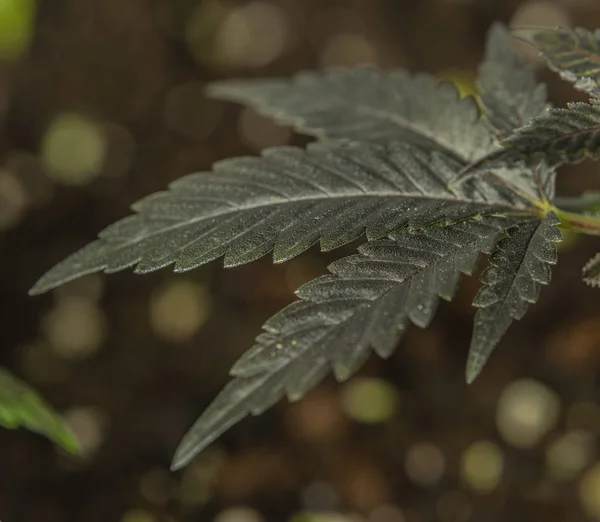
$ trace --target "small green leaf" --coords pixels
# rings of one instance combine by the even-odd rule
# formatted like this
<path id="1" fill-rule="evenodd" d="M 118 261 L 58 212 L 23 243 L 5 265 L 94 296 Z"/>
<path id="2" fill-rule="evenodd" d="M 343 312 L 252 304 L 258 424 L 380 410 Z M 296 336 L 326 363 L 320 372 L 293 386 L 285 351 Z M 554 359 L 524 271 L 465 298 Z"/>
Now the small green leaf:
<path id="1" fill-rule="evenodd" d="M 15 377 L 5 370 L 0 369 L 0 426 L 10 429 L 16 429 L 22 427 L 45 436 L 68 452 L 74 455 L 81 455 L 80 446 L 74 435 L 67 426 L 61 416 L 50 406 L 28 385 Z"/>
<path id="2" fill-rule="evenodd" d="M 598 253 L 585 264 L 582 270 L 582 280 L 590 286 L 595 287 L 600 287 L 600 253 Z"/>

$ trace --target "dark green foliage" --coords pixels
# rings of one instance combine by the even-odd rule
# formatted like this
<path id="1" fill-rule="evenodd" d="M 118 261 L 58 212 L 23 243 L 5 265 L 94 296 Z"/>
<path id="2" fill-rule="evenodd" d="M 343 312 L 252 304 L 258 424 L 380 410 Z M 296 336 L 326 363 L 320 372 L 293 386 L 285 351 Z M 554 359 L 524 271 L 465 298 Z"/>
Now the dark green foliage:
<path id="1" fill-rule="evenodd" d="M 561 222 L 553 211 L 542 220 L 525 222 L 507 230 L 506 236 L 497 243 L 496 249 L 490 258 L 490 265 L 482 275 L 481 280 L 484 284 L 472 304 L 479 308 L 475 318 L 474 328 L 466 371 L 467 381 L 472 382 L 480 372 L 491 353 L 514 319 L 519 320 L 525 315 L 528 305 L 537 301 L 540 289 L 539 284 L 548 285 L 551 279 L 550 266 L 557 263 L 557 253 L 554 244 L 563 240 L 557 225 Z"/>
<path id="2" fill-rule="evenodd" d="M 303 73 L 290 80 L 227 80 L 208 87 L 213 97 L 241 102 L 319 139 L 305 150 L 289 147 L 266 150 L 260 158 L 245 157 L 218 162 L 211 172 L 192 174 L 172 184 L 168 191 L 149 196 L 134 205 L 135 214 L 105 229 L 97 240 L 50 270 L 31 291 L 38 294 L 82 275 L 98 271 L 113 272 L 133 266 L 139 274 L 172 265 L 176 271 L 188 270 L 222 256 L 227 267 L 250 262 L 272 251 L 275 262 L 287 261 L 319 241 L 322 250 L 332 250 L 366 234 L 358 253 L 330 264 L 328 273 L 297 290 L 299 299 L 267 321 L 254 346 L 230 370 L 233 378 L 188 432 L 174 457 L 173 468 L 179 468 L 244 416 L 260 414 L 280 399 L 299 400 L 331 370 L 339 381 L 347 380 L 374 350 L 380 357 L 390 357 L 409 324 L 428 327 L 441 299 L 452 300 L 462 273 L 472 273 L 481 254 L 493 252 L 474 305 L 478 307 L 467 367 L 467 380 L 472 382 L 513 320 L 522 318 L 529 304 L 537 300 L 541 284 L 550 283 L 550 265 L 556 262 L 556 242 L 562 240 L 558 228 L 563 216 L 576 230 L 600 229 L 598 222 L 558 209 L 554 204 L 555 166 L 599 154 L 600 102 L 571 104 L 568 109 L 549 109 L 545 90 L 515 52 L 507 29 L 496 24 L 489 33 L 486 55 L 478 75 L 483 115 L 473 99 L 460 99 L 454 86 L 437 83 L 432 76 L 364 69 Z M 550 63 L 584 88 L 597 78 L 593 37 L 559 30 L 520 33 L 541 47 Z M 597 285 L 599 269 L 596 257 L 584 268 L 584 280 Z M 589 62 L 586 68 L 566 55 L 565 45 Z M 465 180 L 479 171 L 486 174 Z"/>
<path id="3" fill-rule="evenodd" d="M 437 148 L 466 161 L 471 160 L 489 151 L 492 144 L 491 137 L 480 120 L 474 99 L 460 99 L 456 88 L 449 84 L 438 84 L 432 76 L 425 74 L 411 75 L 404 71 L 380 72 L 370 69 L 359 68 L 354 70 L 333 70 L 322 73 L 309 72 L 300 74 L 291 80 L 258 80 L 224 81 L 211 85 L 207 92 L 213 97 L 247 104 L 283 123 L 290 124 L 299 132 L 323 138 L 349 139 L 354 141 L 383 143 L 394 141 L 407 141 L 432 148 Z"/>
<path id="4" fill-rule="evenodd" d="M 214 166 L 214 173 L 199 173 L 182 178 L 171 185 L 170 190 L 144 198 L 133 206 L 138 214 L 117 222 L 100 233 L 100 239 L 84 248 L 49 271 L 32 289 L 31 293 L 41 293 L 82 275 L 102 270 L 112 273 L 135 265 L 137 273 L 146 273 L 173 264 L 178 272 L 192 269 L 224 255 L 226 267 L 253 261 L 274 249 L 274 259 L 278 262 L 289 260 L 320 240 L 323 250 L 331 250 L 354 240 L 366 230 L 370 239 L 382 237 L 400 226 L 415 228 L 440 221 L 453 222 L 481 213 L 527 210 L 527 204 L 509 193 L 503 195 L 488 182 L 451 189 L 446 186 L 463 164 L 440 152 L 431 152 L 406 143 L 388 145 L 316 143 L 306 150 L 289 147 L 267 150 L 261 158 L 246 157 L 222 161 Z"/>
<path id="5" fill-rule="evenodd" d="M 490 30 L 485 58 L 480 68 L 478 78 L 481 100 L 485 108 L 485 117 L 490 123 L 500 138 L 530 121 L 531 119 L 544 113 L 549 106 L 546 100 L 546 86 L 536 82 L 533 69 L 526 66 L 514 50 L 512 38 L 501 24 L 494 24 Z"/>
<path id="6" fill-rule="evenodd" d="M 338 381 L 345 381 L 359 368 L 369 355 L 371 347 L 380 357 L 390 357 L 409 322 L 424 328 L 428 326 L 435 314 L 440 297 L 451 301 L 457 288 L 461 272 L 472 273 L 481 252 L 490 252 L 499 231 L 515 222 L 496 219 L 466 221 L 450 227 L 429 227 L 414 233 L 406 230 L 391 234 L 389 238 L 369 242 L 359 248 L 359 254 L 338 260 L 329 266 L 330 275 L 323 276 L 301 287 L 297 293 L 302 300 L 292 304 L 267 321 L 254 347 L 236 363 L 231 372 L 235 378 L 220 394 L 192 428 L 180 446 L 173 463 L 174 468 L 181 467 L 228 427 L 250 413 L 257 415 L 287 394 L 288 400 L 296 400 L 302 397 L 328 373 L 330 365 Z"/>

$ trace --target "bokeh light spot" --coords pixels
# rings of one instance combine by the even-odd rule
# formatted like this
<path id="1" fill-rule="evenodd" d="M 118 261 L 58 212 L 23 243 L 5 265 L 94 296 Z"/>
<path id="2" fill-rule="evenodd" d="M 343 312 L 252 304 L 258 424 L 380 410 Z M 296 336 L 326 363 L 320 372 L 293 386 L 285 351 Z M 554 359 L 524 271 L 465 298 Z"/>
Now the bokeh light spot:
<path id="1" fill-rule="evenodd" d="M 465 450 L 461 457 L 460 475 L 464 483 L 478 493 L 484 494 L 492 491 L 497 487 L 501 480 L 504 466 L 504 456 L 500 448 L 494 443 L 487 441 L 480 441 L 474 443 Z"/>
<path id="2" fill-rule="evenodd" d="M 29 198 L 25 188 L 20 180 L 10 170 L 0 169 L 0 231 L 14 227 L 20 222 L 25 213 L 29 204 Z"/>
<path id="3" fill-rule="evenodd" d="M 64 417 L 66 422 L 75 435 L 80 444 L 82 455 L 84 459 L 92 457 L 104 441 L 108 427 L 110 419 L 107 413 L 100 409 L 93 407 L 74 407 L 65 412 Z"/>
<path id="4" fill-rule="evenodd" d="M 36 0 L 0 0 L 0 61 L 11 61 L 19 59 L 27 52 L 33 35 L 36 10 L 37 6 Z"/>
<path id="5" fill-rule="evenodd" d="M 590 516 L 594 517 L 600 520 L 600 464 L 595 464 L 584 476 L 580 484 L 580 496 L 583 507 L 588 512 Z"/>
<path id="6" fill-rule="evenodd" d="M 267 65 L 284 53 L 287 47 L 291 30 L 287 14 L 278 4 L 259 0 L 236 7 L 227 8 L 209 3 L 210 9 L 209 15 L 213 23 L 209 25 L 206 13 L 207 7 L 201 6 L 192 14 L 186 28 L 186 39 L 189 49 L 200 62 L 208 63 L 216 67 L 229 68 L 253 68 Z"/>
<path id="7" fill-rule="evenodd" d="M 437 446 L 425 442 L 421 442 L 413 445 L 408 449 L 405 460 L 405 470 L 410 480 L 417 485 L 426 487 L 435 485 L 442 479 L 445 469 L 445 458 L 442 452 Z"/>
<path id="8" fill-rule="evenodd" d="M 357 422 L 364 423 L 377 423 L 386 422 L 394 416 L 397 410 L 399 402 L 399 398 L 396 389 L 389 383 L 381 379 L 375 378 L 355 378 L 346 384 L 342 390 L 341 395 L 342 407 L 347 416 Z"/>
<path id="9" fill-rule="evenodd" d="M 94 354 L 100 347 L 106 337 L 108 324 L 103 311 L 94 301 L 77 297 L 61 298 L 42 320 L 42 329 L 45 333 L 46 337 L 56 354 L 66 359 L 85 359 Z"/>
<path id="10" fill-rule="evenodd" d="M 41 153 L 43 164 L 51 176 L 58 181 L 67 184 L 80 185 L 88 183 L 101 172 L 107 151 L 107 138 L 101 126 L 91 120 L 76 114 L 61 114 L 55 118 L 46 131 L 42 142 Z"/>
<path id="11" fill-rule="evenodd" d="M 544 385 L 534 380 L 524 379 L 509 384 L 503 391 L 498 402 L 496 416 L 497 427 L 504 440 L 512 446 L 523 449 L 530 448 L 534 446 L 556 425 L 560 411 L 560 402 L 557 394 Z"/>
<path id="12" fill-rule="evenodd" d="M 150 315 L 152 327 L 157 336 L 164 340 L 171 342 L 183 342 L 193 338 L 211 314 L 211 297 L 205 288 L 192 282 L 179 280 L 168 282 L 153 293 L 150 303 Z"/>
<path id="13" fill-rule="evenodd" d="M 578 431 L 573 431 L 559 438 L 549 445 L 546 454 L 546 462 L 549 475 L 556 480 L 567 481 L 576 477 L 588 464 L 592 458 L 594 445 L 593 436 L 589 433 Z"/>

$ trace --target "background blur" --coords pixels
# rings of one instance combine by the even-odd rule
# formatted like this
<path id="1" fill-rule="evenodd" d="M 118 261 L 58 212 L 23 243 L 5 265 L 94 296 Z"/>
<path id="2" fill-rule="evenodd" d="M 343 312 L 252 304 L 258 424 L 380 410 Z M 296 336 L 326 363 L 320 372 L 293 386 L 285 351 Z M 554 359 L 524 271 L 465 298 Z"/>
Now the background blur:
<path id="1" fill-rule="evenodd" d="M 0 363 L 39 389 L 65 416 L 82 443 L 85 457 L 73 460 L 37 434 L 0 430 L 0 519 L 4 522 L 351 522 L 600 521 L 600 292 L 580 283 L 580 266 L 600 248 L 597 240 L 567 237 L 551 285 L 523 321 L 513 326 L 477 383 L 467 388 L 463 375 L 473 313 L 470 304 L 478 283 L 469 277 L 455 302 L 442 307 L 430 330 L 412 329 L 392 359 L 385 363 L 373 357 L 358 376 L 341 386 L 330 379 L 298 404 L 281 404 L 260 417 L 242 421 L 180 473 L 167 471 L 172 454 L 185 431 L 227 381 L 227 369 L 250 344 L 265 319 L 293 299 L 293 288 L 323 272 L 329 259 L 314 250 L 283 266 L 272 266 L 269 258 L 225 272 L 219 262 L 177 277 L 167 270 L 141 277 L 128 273 L 87 277 L 43 297 L 29 298 L 26 291 L 46 269 L 95 237 L 100 229 L 127 214 L 130 203 L 187 173 L 208 169 L 213 162 L 233 155 L 252 154 L 267 146 L 307 141 L 247 110 L 203 98 L 203 84 L 222 77 L 289 75 L 302 69 L 366 63 L 428 71 L 457 80 L 468 92 L 489 25 L 495 20 L 518 24 L 600 27 L 600 3 L 595 0 L 528 1 L 512 0 L 37 0 L 0 0 Z M 559 192 L 565 195 L 600 186 L 597 165 L 586 163 L 561 171 Z M 549 85 L 552 100 L 559 105 L 578 97 L 571 87 L 545 70 L 530 49 L 523 50 Z"/>

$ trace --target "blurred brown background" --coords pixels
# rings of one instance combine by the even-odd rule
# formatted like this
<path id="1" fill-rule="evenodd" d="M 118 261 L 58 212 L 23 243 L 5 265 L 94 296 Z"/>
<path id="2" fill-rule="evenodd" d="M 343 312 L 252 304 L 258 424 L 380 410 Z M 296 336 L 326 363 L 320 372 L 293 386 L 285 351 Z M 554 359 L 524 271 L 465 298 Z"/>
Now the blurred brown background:
<path id="1" fill-rule="evenodd" d="M 429 71 L 458 81 L 467 91 L 482 53 L 486 30 L 495 19 L 514 24 L 600 26 L 600 3 L 595 0 L 242 0 L 0 0 L 0 294 L 0 363 L 33 385 L 64 414 L 84 447 L 84 459 L 72 460 L 36 434 L 0 430 L 0 519 L 4 522 L 351 522 L 600 521 L 600 293 L 580 283 L 580 266 L 600 248 L 597 240 L 567 236 L 553 282 L 523 321 L 513 326 L 477 383 L 467 388 L 463 375 L 473 313 L 469 305 L 478 283 L 469 277 L 455 302 L 442 308 L 430 330 L 412 329 L 390 361 L 371 359 L 358 376 L 342 386 L 329 380 L 296 405 L 284 404 L 236 426 L 180 473 L 168 472 L 171 455 L 184 432 L 227 381 L 227 368 L 249 346 L 266 318 L 293 299 L 293 288 L 322 272 L 330 259 L 313 250 L 284 266 L 273 267 L 268 259 L 225 271 L 218 262 L 177 277 L 167 270 L 144 276 L 127 273 L 85 278 L 43 297 L 29 298 L 26 291 L 47 268 L 94 238 L 100 229 L 128 213 L 130 203 L 190 172 L 209 169 L 212 162 L 234 155 L 253 154 L 267 146 L 307 141 L 249 111 L 203 98 L 204 83 L 222 77 L 290 75 L 302 69 L 364 63 Z M 596 164 L 586 163 L 560 172 L 559 193 L 572 194 L 600 186 Z M 559 105 L 578 95 L 545 69 L 530 50 L 523 50 L 549 85 L 552 100 Z"/>

